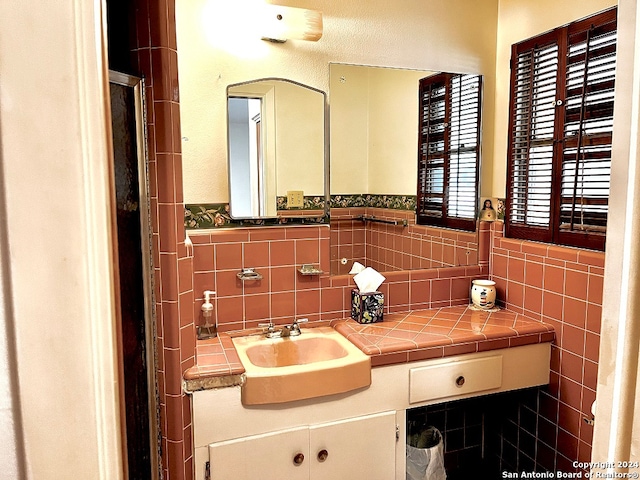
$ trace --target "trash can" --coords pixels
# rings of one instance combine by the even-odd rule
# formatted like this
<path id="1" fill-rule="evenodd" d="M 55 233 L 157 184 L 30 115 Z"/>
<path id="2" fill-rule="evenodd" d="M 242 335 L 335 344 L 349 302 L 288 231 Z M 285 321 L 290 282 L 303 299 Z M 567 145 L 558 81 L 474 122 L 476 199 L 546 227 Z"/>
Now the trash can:
<path id="1" fill-rule="evenodd" d="M 444 466 L 444 447 L 442 435 L 435 427 L 431 426 L 420 429 L 418 432 L 410 432 L 407 438 L 406 453 L 406 480 L 446 480 L 446 474 Z"/>

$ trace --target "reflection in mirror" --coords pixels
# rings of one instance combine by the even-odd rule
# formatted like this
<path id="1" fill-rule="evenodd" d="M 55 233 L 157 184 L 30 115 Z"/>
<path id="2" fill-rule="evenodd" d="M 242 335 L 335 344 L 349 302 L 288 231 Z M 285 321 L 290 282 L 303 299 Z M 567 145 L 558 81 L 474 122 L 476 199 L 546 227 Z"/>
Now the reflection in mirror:
<path id="1" fill-rule="evenodd" d="M 420 101 L 417 215 L 417 224 L 428 225 L 475 231 L 477 222 L 479 164 L 480 158 L 480 122 L 482 81 L 480 75 L 443 73 L 420 80 Z"/>
<path id="2" fill-rule="evenodd" d="M 263 101 L 259 98 L 235 97 L 228 97 L 228 142 L 230 195 L 231 213 L 235 218 L 260 217 L 275 216 L 275 204 L 266 202 L 270 192 L 275 192 L 274 176 L 270 176 L 271 183 L 266 182 L 266 172 L 262 144 L 261 114 Z"/>
<path id="3" fill-rule="evenodd" d="M 228 155 L 230 198 L 230 212 L 233 218 L 265 218 L 299 216 L 322 216 L 325 212 L 325 94 L 320 91 L 285 79 L 266 79 L 229 86 L 227 90 L 228 128 Z"/>
<path id="4" fill-rule="evenodd" d="M 441 72 L 339 64 L 330 64 L 330 91 L 331 199 L 331 274 L 347 274 L 355 260 L 383 272 L 402 270 L 470 265 L 478 264 L 478 233 L 416 224 L 416 200 L 418 145 L 419 80 Z"/>

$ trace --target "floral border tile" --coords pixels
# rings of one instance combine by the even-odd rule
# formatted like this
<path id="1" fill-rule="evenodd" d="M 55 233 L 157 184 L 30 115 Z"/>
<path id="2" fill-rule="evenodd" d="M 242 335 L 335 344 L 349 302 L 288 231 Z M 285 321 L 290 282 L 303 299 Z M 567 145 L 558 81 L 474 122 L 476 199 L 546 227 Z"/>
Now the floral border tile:
<path id="1" fill-rule="evenodd" d="M 343 208 L 366 207 L 363 195 L 357 194 L 349 194 L 347 195 L 332 195 L 330 199 L 330 208 Z"/>
<path id="2" fill-rule="evenodd" d="M 229 204 L 215 204 L 193 205 L 185 204 L 185 213 L 184 224 L 186 229 L 208 228 L 229 226 L 232 221 L 229 212 Z"/>
<path id="3" fill-rule="evenodd" d="M 328 224 L 329 220 L 328 216 L 318 217 L 298 217 L 263 219 L 245 219 L 241 220 L 233 219 L 230 215 L 229 203 L 218 203 L 216 204 L 185 204 L 185 210 L 184 225 L 187 230 L 214 228 L 224 228 L 285 225 L 308 224 Z M 320 204 L 313 199 L 318 197 L 308 197 L 312 199 L 307 202 L 305 197 L 305 209 L 324 209 L 324 200 Z"/>
<path id="4" fill-rule="evenodd" d="M 287 196 L 277 196 L 276 199 L 276 209 L 280 211 L 281 210 L 320 210 L 324 209 L 325 203 L 324 197 L 320 196 L 303 196 L 303 207 L 288 207 L 287 202 Z"/>
<path id="5" fill-rule="evenodd" d="M 185 204 L 185 229 L 224 228 L 255 226 L 268 226 L 288 224 L 318 224 L 329 223 L 329 216 L 313 218 L 302 217 L 250 220 L 236 220 L 231 218 L 228 203 L 220 203 L 216 204 Z M 330 208 L 366 207 L 385 208 L 399 210 L 415 211 L 417 197 L 412 195 L 345 194 L 346 195 L 332 195 L 330 199 Z M 277 198 L 277 210 L 319 210 L 324 209 L 324 198 L 319 196 L 305 196 L 303 208 L 286 208 L 286 197 L 281 196 Z M 496 208 L 499 220 L 504 218 L 505 204 L 505 199 L 497 199 Z"/>
<path id="6" fill-rule="evenodd" d="M 410 195 L 394 195 L 354 194 L 347 194 L 345 195 L 332 195 L 330 204 L 331 208 L 369 207 L 380 208 L 386 208 L 400 210 L 415 210 L 417 197 Z"/>

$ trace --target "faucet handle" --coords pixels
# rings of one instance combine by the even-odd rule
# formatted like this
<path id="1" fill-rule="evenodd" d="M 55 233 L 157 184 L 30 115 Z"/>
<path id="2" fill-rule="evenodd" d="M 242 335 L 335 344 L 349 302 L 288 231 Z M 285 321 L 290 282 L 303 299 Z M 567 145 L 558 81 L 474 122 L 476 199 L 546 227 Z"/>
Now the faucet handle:
<path id="1" fill-rule="evenodd" d="M 269 323 L 258 323 L 257 326 L 263 328 L 263 330 L 268 331 L 266 332 L 271 332 L 275 331 L 275 325 L 274 323 L 270 321 Z"/>
<path id="2" fill-rule="evenodd" d="M 258 324 L 258 327 L 262 327 L 264 332 L 266 336 L 266 338 L 272 338 L 280 336 L 280 332 L 277 331 L 274 323 L 270 321 L 269 323 L 264 323 Z"/>
<path id="3" fill-rule="evenodd" d="M 296 334 L 300 334 L 300 328 L 299 324 L 302 323 L 306 323 L 308 322 L 308 318 L 303 318 L 301 319 L 294 319 L 293 323 L 291 324 L 290 329 Z"/>

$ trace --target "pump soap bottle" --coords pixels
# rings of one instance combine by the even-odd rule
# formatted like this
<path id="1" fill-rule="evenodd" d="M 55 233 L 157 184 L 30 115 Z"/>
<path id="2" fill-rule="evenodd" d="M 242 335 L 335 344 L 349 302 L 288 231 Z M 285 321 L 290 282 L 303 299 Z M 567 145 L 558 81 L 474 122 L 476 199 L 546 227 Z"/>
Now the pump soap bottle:
<path id="1" fill-rule="evenodd" d="M 207 290 L 203 292 L 205 300 L 201 308 L 204 324 L 197 326 L 197 338 L 200 340 L 204 340 L 216 337 L 217 335 L 217 326 L 214 322 L 212 325 L 213 305 L 210 298 L 217 293 L 214 291 Z"/>

